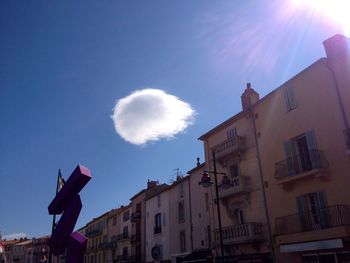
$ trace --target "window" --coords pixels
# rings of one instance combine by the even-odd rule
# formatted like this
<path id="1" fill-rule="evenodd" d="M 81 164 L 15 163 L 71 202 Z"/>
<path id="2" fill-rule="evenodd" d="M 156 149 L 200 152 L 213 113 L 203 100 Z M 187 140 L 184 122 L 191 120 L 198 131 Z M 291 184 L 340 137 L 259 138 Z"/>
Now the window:
<path id="1" fill-rule="evenodd" d="M 181 199 L 184 195 L 184 187 L 183 183 L 179 185 L 179 195 Z"/>
<path id="2" fill-rule="evenodd" d="M 207 225 L 206 229 L 205 227 L 205 239 L 206 247 L 210 248 L 211 246 L 211 230 L 210 225 Z"/>
<path id="3" fill-rule="evenodd" d="M 288 87 L 286 88 L 284 93 L 286 102 L 287 110 L 288 111 L 290 111 L 296 108 L 297 107 L 293 91 L 293 89 L 292 87 Z"/>
<path id="4" fill-rule="evenodd" d="M 180 252 L 186 252 L 186 235 L 185 231 L 180 231 Z"/>
<path id="5" fill-rule="evenodd" d="M 154 234 L 162 233 L 161 232 L 161 213 L 157 213 L 155 216 L 154 232 Z"/>
<path id="6" fill-rule="evenodd" d="M 244 213 L 242 209 L 235 209 L 235 216 L 236 222 L 239 226 L 240 225 L 245 223 L 244 217 Z"/>
<path id="7" fill-rule="evenodd" d="M 117 216 L 114 216 L 113 219 L 113 225 L 114 227 L 117 223 Z"/>
<path id="8" fill-rule="evenodd" d="M 238 177 L 240 175 L 238 163 L 236 163 L 230 166 L 230 175 L 232 179 L 234 179 Z"/>
<path id="9" fill-rule="evenodd" d="M 179 202 L 178 205 L 178 219 L 179 223 L 183 223 L 185 220 L 185 213 L 184 206 L 184 202 L 183 200 Z"/>
<path id="10" fill-rule="evenodd" d="M 123 252 L 122 256 L 123 260 L 127 260 L 128 258 L 128 247 L 123 247 Z"/>
<path id="11" fill-rule="evenodd" d="M 129 211 L 127 211 L 123 213 L 123 220 L 124 222 L 129 220 L 130 216 L 130 215 Z"/>
<path id="12" fill-rule="evenodd" d="M 237 136 L 237 128 L 235 127 L 227 131 L 227 137 L 228 139 L 233 138 Z"/>
<path id="13" fill-rule="evenodd" d="M 297 206 L 299 214 L 300 222 L 302 230 L 306 231 L 311 230 L 323 229 L 324 228 L 329 227 L 330 223 L 330 218 L 329 209 L 327 208 L 326 197 L 325 192 L 321 191 L 320 192 L 316 192 L 297 197 Z"/>
<path id="14" fill-rule="evenodd" d="M 159 208 L 161 205 L 161 200 L 160 195 L 157 195 L 157 202 Z"/>
<path id="15" fill-rule="evenodd" d="M 321 164 L 320 153 L 317 148 L 316 143 L 315 135 L 313 131 L 309 131 L 299 136 L 285 142 L 284 145 L 287 161 L 288 174 L 291 175 L 299 174 L 303 172 L 311 170 L 315 168 L 320 168 Z"/>
<path id="16" fill-rule="evenodd" d="M 208 193 L 205 193 L 205 206 L 207 212 L 209 209 L 209 197 Z"/>
<path id="17" fill-rule="evenodd" d="M 141 212 L 141 202 L 139 202 L 138 204 L 137 202 L 136 208 L 136 212 Z"/>
<path id="18" fill-rule="evenodd" d="M 126 227 L 123 227 L 123 238 L 128 238 L 128 226 L 124 226 Z"/>

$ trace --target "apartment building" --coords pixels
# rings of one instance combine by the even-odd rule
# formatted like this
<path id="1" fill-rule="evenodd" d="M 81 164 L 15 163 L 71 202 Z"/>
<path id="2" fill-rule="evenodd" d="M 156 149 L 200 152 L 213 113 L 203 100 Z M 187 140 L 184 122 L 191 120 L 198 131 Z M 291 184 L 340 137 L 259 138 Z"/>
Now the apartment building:
<path id="1" fill-rule="evenodd" d="M 350 258 L 349 230 L 350 216 L 350 195 L 349 188 L 350 154 L 350 135 L 349 131 L 350 115 L 350 58 L 349 53 L 350 41 L 341 35 L 337 35 L 323 42 L 327 57 L 320 59 L 289 80 L 280 87 L 257 103 L 252 109 L 255 119 L 261 157 L 262 171 L 264 178 L 269 211 L 275 240 L 276 260 L 282 262 L 349 262 Z"/>
<path id="2" fill-rule="evenodd" d="M 87 248 L 85 256 L 85 263 L 107 263 L 108 239 L 108 228 L 107 230 L 108 222 L 108 216 L 109 212 L 107 212 L 87 223 L 85 227 L 81 231 L 85 232 L 85 235 L 88 239 Z"/>
<path id="3" fill-rule="evenodd" d="M 191 210 L 189 182 L 189 176 L 182 176 L 178 175 L 175 180 L 170 186 L 167 192 L 169 192 L 169 221 L 170 229 L 169 256 L 171 262 L 177 262 L 177 259 L 188 255 L 192 252 L 193 248 L 193 239 L 191 229 Z"/>
<path id="4" fill-rule="evenodd" d="M 129 204 L 128 206 L 124 206 L 119 209 L 119 212 L 117 216 L 117 258 L 116 262 L 130 262 L 131 260 L 130 256 L 131 250 L 131 238 L 130 234 L 131 226 L 131 222 L 130 218 L 131 214 L 131 207 Z"/>
<path id="5" fill-rule="evenodd" d="M 206 163 L 206 170 L 213 170 L 215 162 L 219 176 L 219 196 L 222 221 L 222 233 L 225 255 L 241 261 L 267 262 L 273 259 L 277 262 L 349 262 L 350 258 L 349 233 L 350 211 L 349 207 L 350 193 L 348 189 L 350 165 L 350 71 L 349 40 L 343 36 L 337 35 L 323 42 L 327 57 L 320 59 L 261 99 L 249 83 L 242 96 L 242 111 L 200 137 L 204 144 Z M 211 226 L 214 232 L 213 238 L 214 254 L 220 256 L 217 212 L 211 219 Z M 217 201 L 212 199 L 211 206 Z"/>
<path id="6" fill-rule="evenodd" d="M 164 184 L 157 187 L 154 187 L 152 192 L 148 192 L 145 199 L 146 203 L 146 244 L 146 262 L 169 262 L 170 254 L 169 248 L 171 236 L 170 235 L 169 207 L 169 191 L 165 191 L 170 187 L 168 185 Z"/>
<path id="7" fill-rule="evenodd" d="M 32 246 L 32 240 L 29 240 L 25 239 L 20 242 L 13 245 L 13 249 L 12 262 L 21 263 L 29 263 L 31 262 L 32 252 L 31 254 Z"/>
<path id="8" fill-rule="evenodd" d="M 190 259 L 200 259 L 203 255 L 205 258 L 207 254 L 210 254 L 211 244 L 212 246 L 211 238 L 211 234 L 210 219 L 213 212 L 211 204 L 211 189 L 203 187 L 199 183 L 204 173 L 205 163 L 200 163 L 198 157 L 196 167 L 187 172 L 189 179 L 189 189 L 190 213 L 189 215 L 191 222 L 192 251 L 194 255 Z"/>
<path id="9" fill-rule="evenodd" d="M 249 85 L 242 96 L 243 111 L 222 123 L 198 138 L 204 142 L 206 170 L 211 171 L 206 180 L 214 181 L 213 172 L 216 168 L 218 175 L 218 191 L 222 229 L 222 233 L 224 256 L 228 258 L 234 258 L 243 260 L 254 260 L 257 262 L 265 262 L 270 256 L 270 249 L 268 239 L 268 224 L 264 212 L 264 205 L 262 199 L 261 183 L 256 156 L 255 138 L 253 130 L 252 116 L 248 110 L 250 97 L 254 103 L 259 100 L 259 96 Z M 221 256 L 221 243 L 219 231 L 219 222 L 218 213 L 216 209 L 215 184 L 212 184 L 210 194 L 210 205 L 212 210 L 210 228 L 212 232 L 212 246 L 214 249 L 214 256 Z M 216 166 L 214 168 L 214 157 Z"/>
<path id="10" fill-rule="evenodd" d="M 145 207 L 145 193 L 146 189 L 143 189 L 131 198 L 130 197 L 131 205 L 131 212 L 132 210 L 131 217 L 131 256 L 132 262 L 145 262 L 145 241 L 146 243 L 145 234 L 145 216 L 146 212 Z"/>

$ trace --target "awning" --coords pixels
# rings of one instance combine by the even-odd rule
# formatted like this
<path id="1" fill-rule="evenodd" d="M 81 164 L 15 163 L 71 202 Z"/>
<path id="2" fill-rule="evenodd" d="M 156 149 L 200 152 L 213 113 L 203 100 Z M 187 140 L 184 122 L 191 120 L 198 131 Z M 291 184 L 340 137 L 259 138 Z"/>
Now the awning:
<path id="1" fill-rule="evenodd" d="M 330 240 L 325 240 L 310 242 L 298 243 L 282 245 L 281 244 L 280 249 L 281 253 L 304 252 L 303 251 L 319 250 L 330 249 L 339 248 L 343 248 L 343 244 L 342 239 L 334 239 Z"/>

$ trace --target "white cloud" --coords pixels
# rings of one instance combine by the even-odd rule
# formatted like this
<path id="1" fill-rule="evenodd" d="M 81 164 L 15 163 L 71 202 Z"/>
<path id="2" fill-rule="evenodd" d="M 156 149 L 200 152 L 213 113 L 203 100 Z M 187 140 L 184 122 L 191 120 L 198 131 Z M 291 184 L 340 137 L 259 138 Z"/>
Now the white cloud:
<path id="1" fill-rule="evenodd" d="M 183 131 L 192 123 L 195 112 L 189 104 L 172 95 L 170 95 L 159 89 L 144 89 L 142 90 L 138 90 L 126 97 L 118 100 L 114 108 L 112 117 L 116 132 L 125 140 L 133 144 L 140 145 L 146 144 L 147 142 L 156 141 L 162 138 L 171 138 Z"/>
<path id="2" fill-rule="evenodd" d="M 23 238 L 27 236 L 25 233 L 14 233 L 12 234 L 4 235 L 3 234 L 2 239 L 10 240 Z"/>

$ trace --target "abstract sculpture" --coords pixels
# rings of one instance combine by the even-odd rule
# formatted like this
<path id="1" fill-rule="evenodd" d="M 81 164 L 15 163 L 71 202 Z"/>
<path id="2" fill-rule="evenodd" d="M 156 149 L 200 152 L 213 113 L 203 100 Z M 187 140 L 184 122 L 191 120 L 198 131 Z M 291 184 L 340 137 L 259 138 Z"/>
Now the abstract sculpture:
<path id="1" fill-rule="evenodd" d="M 78 232 L 72 233 L 76 223 L 82 207 L 82 205 L 79 193 L 91 178 L 90 170 L 82 165 L 78 165 L 61 189 L 56 195 L 48 207 L 49 214 L 53 215 L 58 214 L 62 214 L 62 215 L 49 240 L 49 245 L 53 254 L 57 256 L 64 253 L 66 250 L 66 263 L 82 263 L 84 259 L 84 255 L 87 243 L 87 238 Z"/>

